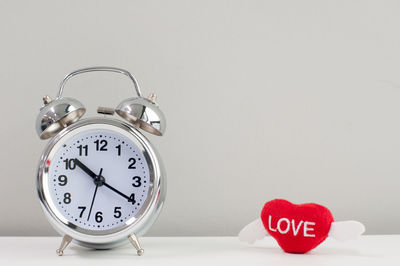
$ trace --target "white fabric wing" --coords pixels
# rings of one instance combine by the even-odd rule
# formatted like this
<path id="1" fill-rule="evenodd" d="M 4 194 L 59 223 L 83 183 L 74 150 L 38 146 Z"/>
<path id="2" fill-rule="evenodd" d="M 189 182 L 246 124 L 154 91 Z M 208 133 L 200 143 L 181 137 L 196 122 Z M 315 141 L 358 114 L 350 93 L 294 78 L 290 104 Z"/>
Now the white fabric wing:
<path id="1" fill-rule="evenodd" d="M 361 223 L 357 221 L 351 221 L 353 220 L 349 221 L 346 221 L 332 222 L 330 227 L 329 236 L 338 240 L 343 241 L 351 240 L 356 239 L 362 234 L 365 232 L 365 226 Z"/>
<path id="2" fill-rule="evenodd" d="M 246 242 L 252 244 L 257 240 L 261 240 L 262 239 L 267 235 L 267 231 L 266 231 L 260 217 L 249 224 L 244 227 L 239 233 L 239 240 L 243 242 Z"/>

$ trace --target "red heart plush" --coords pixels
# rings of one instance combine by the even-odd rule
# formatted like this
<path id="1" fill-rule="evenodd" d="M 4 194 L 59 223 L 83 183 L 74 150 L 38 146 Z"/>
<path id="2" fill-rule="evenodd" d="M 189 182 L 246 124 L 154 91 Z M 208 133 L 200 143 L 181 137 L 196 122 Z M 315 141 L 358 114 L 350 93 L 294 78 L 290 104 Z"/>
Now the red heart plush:
<path id="1" fill-rule="evenodd" d="M 271 236 L 275 238 L 280 246 L 285 252 L 292 253 L 305 253 L 316 247 L 327 238 L 331 224 L 334 220 L 330 211 L 324 206 L 312 203 L 302 204 L 292 204 L 291 202 L 281 199 L 276 199 L 266 203 L 263 208 L 261 215 L 261 218 L 264 226 Z"/>

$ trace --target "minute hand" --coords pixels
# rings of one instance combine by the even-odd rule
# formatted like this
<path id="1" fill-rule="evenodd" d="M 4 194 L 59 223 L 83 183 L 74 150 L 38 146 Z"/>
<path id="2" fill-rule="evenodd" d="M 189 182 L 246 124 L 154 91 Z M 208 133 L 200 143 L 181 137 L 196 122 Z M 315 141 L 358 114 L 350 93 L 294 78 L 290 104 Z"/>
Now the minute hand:
<path id="1" fill-rule="evenodd" d="M 108 184 L 104 182 L 103 185 L 105 186 L 116 193 L 123 197 L 129 201 L 131 201 L 130 197 L 129 197 L 113 187 Z"/>

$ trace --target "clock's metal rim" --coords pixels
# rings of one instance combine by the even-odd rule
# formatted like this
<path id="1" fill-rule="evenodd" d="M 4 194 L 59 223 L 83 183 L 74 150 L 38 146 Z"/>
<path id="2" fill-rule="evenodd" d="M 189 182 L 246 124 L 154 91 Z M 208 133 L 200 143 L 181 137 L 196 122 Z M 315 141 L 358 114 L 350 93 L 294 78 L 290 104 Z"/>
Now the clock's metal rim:
<path id="1" fill-rule="evenodd" d="M 41 157 L 39 164 L 37 178 L 37 188 L 41 204 L 48 219 L 56 230 L 62 234 L 67 234 L 84 245 L 99 248 L 108 248 L 116 245 L 123 240 L 129 235 L 133 233 L 140 235 L 144 234 L 157 218 L 162 208 L 165 197 L 166 187 L 165 172 L 161 161 L 156 151 L 145 137 L 129 124 L 117 119 L 101 118 L 89 118 L 80 121 L 66 128 L 55 136 L 47 145 Z M 45 163 L 51 153 L 57 145 L 61 145 L 60 140 L 66 136 L 70 138 L 81 132 L 95 128 L 100 129 L 110 129 L 122 134 L 134 141 L 142 151 L 149 165 L 150 182 L 153 186 L 153 194 L 147 198 L 142 208 L 137 215 L 137 219 L 132 218 L 127 220 L 122 226 L 112 229 L 98 231 L 81 228 L 77 228 L 74 224 L 69 223 L 61 214 L 57 214 L 57 211 L 47 199 L 49 192 L 44 185 L 43 181 L 47 180 L 47 171 Z"/>

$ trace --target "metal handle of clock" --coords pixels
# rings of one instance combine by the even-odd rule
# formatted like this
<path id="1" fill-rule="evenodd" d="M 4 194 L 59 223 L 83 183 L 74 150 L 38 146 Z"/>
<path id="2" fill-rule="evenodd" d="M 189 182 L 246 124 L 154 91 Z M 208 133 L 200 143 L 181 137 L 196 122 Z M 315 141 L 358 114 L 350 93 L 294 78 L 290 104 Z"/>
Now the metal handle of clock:
<path id="1" fill-rule="evenodd" d="M 89 67 L 87 68 L 83 68 L 72 72 L 65 76 L 61 83 L 60 82 L 59 91 L 57 97 L 57 99 L 61 98 L 65 85 L 70 78 L 77 75 L 90 72 L 96 72 L 100 71 L 107 72 L 113 72 L 122 74 L 130 78 L 134 85 L 135 90 L 138 96 L 141 97 L 141 92 L 138 83 L 133 75 L 132 75 L 126 70 L 118 68 L 110 67 Z"/>

